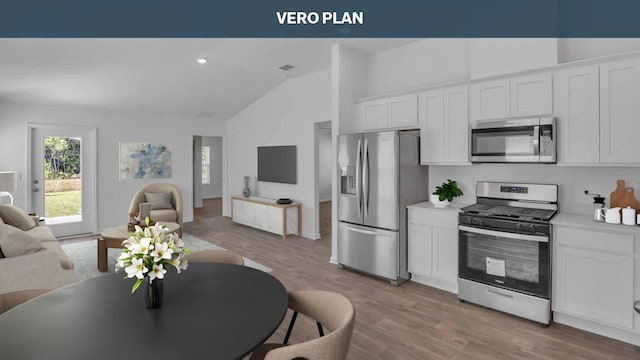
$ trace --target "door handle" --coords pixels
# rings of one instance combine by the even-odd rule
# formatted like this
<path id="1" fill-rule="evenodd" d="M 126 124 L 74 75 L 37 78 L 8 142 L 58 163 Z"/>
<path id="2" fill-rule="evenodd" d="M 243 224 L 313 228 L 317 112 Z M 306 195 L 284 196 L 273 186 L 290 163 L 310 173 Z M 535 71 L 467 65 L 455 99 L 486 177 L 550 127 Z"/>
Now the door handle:
<path id="1" fill-rule="evenodd" d="M 487 289 L 485 293 L 495 295 L 503 297 L 510 299 L 513 299 L 513 295 L 508 294 L 497 291 L 491 289 Z"/>
<path id="2" fill-rule="evenodd" d="M 358 204 L 358 217 L 361 217 L 362 211 L 362 182 L 361 175 L 362 177 L 361 165 L 362 161 L 361 144 L 361 140 L 358 140 L 357 145 L 356 171 L 356 197 Z"/>
<path id="3" fill-rule="evenodd" d="M 634 303 L 634 308 L 636 312 L 640 314 L 640 300 L 639 300 Z"/>
<path id="4" fill-rule="evenodd" d="M 39 188 L 35 187 L 33 187 L 32 190 L 32 192 L 39 192 Z"/>
<path id="5" fill-rule="evenodd" d="M 364 140 L 363 164 L 363 177 L 362 181 L 363 189 L 363 204 L 364 216 L 365 220 L 368 216 L 369 188 L 369 162 L 368 157 L 369 159 L 368 148 L 368 139 Z"/>

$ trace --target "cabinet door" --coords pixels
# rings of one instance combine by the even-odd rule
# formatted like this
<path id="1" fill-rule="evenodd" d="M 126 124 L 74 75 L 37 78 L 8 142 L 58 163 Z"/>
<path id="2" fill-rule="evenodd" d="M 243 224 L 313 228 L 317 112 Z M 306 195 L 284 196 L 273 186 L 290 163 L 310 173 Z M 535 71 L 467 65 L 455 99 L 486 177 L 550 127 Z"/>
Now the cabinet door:
<path id="1" fill-rule="evenodd" d="M 510 116 L 515 117 L 539 115 L 548 115 L 553 112 L 552 103 L 552 79 L 550 73 L 546 73 L 510 78 L 511 103 Z"/>
<path id="2" fill-rule="evenodd" d="M 265 230 L 274 233 L 282 235 L 283 231 L 283 221 L 282 212 L 283 214 L 282 208 L 278 207 L 266 206 L 267 222 Z"/>
<path id="3" fill-rule="evenodd" d="M 408 271 L 413 274 L 430 277 L 432 273 L 431 269 L 432 257 L 432 228 L 424 225 L 413 223 L 408 223 Z"/>
<path id="4" fill-rule="evenodd" d="M 359 106 L 358 122 L 356 125 L 356 131 L 366 131 L 370 130 L 383 129 L 387 127 L 388 117 L 389 114 L 388 99 L 379 99 L 375 100 L 363 101 Z"/>
<path id="5" fill-rule="evenodd" d="M 554 74 L 555 113 L 557 117 L 558 131 L 560 138 L 558 146 L 559 154 L 558 163 L 589 164 L 599 163 L 599 137 L 600 129 L 599 124 L 600 120 L 599 107 L 599 71 L 597 66 L 590 66 L 559 71 Z"/>
<path id="6" fill-rule="evenodd" d="M 246 202 L 239 200 L 232 199 L 232 218 L 233 222 L 245 224 L 245 218 L 244 205 Z"/>
<path id="7" fill-rule="evenodd" d="M 254 227 L 263 230 L 267 230 L 268 220 L 267 212 L 268 212 L 267 208 L 271 208 L 271 206 L 261 204 L 253 203 L 254 211 Z"/>
<path id="8" fill-rule="evenodd" d="M 434 227 L 432 230 L 433 248 L 433 262 L 432 277 L 436 279 L 456 284 L 458 276 L 458 234 L 457 230 L 447 229 Z"/>
<path id="9" fill-rule="evenodd" d="M 443 90 L 444 104 L 444 160 L 448 163 L 469 163 L 469 158 L 468 150 L 469 142 L 468 138 L 469 132 L 468 95 L 468 86 L 459 86 L 461 87 L 448 88 Z"/>
<path id="10" fill-rule="evenodd" d="M 618 327 L 629 329 L 633 329 L 633 291 L 634 287 L 633 278 L 634 265 L 632 256 L 610 254 L 605 252 L 559 246 L 555 250 L 555 263 L 553 279 L 554 289 L 553 310 L 582 317 Z"/>
<path id="11" fill-rule="evenodd" d="M 637 141 L 640 130 L 640 59 L 628 60 L 604 64 L 600 68 L 600 163 L 640 163 L 637 151 Z"/>
<path id="12" fill-rule="evenodd" d="M 510 116 L 510 96 L 509 79 L 495 81 L 478 83 L 471 85 L 469 89 L 470 105 L 470 115 L 472 121 L 491 119 L 505 118 Z"/>
<path id="13" fill-rule="evenodd" d="M 444 131 L 446 126 L 444 116 L 444 99 L 442 89 L 427 91 L 419 94 L 420 139 L 421 159 L 421 164 L 425 165 L 444 161 L 445 157 L 444 151 L 445 147 Z"/>
<path id="14" fill-rule="evenodd" d="M 416 128 L 418 125 L 418 117 L 417 94 L 410 94 L 408 95 L 396 96 L 389 98 L 389 114 L 387 127 L 392 128 Z"/>

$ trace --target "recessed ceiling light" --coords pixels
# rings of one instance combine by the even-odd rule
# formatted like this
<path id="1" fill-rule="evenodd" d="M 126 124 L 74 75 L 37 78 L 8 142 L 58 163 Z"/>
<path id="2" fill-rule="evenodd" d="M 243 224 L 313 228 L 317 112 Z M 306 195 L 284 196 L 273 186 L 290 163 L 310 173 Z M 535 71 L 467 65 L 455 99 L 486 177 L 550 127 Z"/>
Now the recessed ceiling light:
<path id="1" fill-rule="evenodd" d="M 204 58 L 198 58 L 197 61 L 199 64 L 206 64 L 208 61 L 208 59 Z"/>

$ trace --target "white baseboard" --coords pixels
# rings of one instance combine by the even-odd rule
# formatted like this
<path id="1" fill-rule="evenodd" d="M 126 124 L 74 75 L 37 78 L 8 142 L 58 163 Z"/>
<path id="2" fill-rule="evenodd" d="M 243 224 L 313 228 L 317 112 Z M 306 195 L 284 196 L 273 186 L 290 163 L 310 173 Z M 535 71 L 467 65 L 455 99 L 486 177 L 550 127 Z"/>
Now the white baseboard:
<path id="1" fill-rule="evenodd" d="M 329 260 L 330 263 L 338 265 L 336 264 L 338 264 L 337 257 L 333 256 L 331 256 Z"/>

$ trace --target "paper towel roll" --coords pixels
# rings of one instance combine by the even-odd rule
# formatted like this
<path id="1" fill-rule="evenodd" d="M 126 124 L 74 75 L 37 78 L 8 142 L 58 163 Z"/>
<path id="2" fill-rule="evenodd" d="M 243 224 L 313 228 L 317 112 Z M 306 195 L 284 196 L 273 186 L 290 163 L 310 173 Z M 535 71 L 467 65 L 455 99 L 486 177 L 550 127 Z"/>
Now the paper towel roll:
<path id="1" fill-rule="evenodd" d="M 623 209 L 622 210 L 622 220 L 623 224 L 628 225 L 635 225 L 636 221 L 636 211 L 634 208 L 628 207 Z"/>

